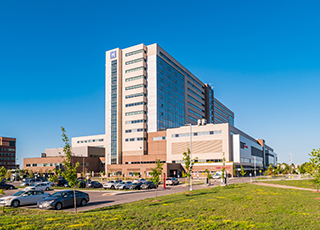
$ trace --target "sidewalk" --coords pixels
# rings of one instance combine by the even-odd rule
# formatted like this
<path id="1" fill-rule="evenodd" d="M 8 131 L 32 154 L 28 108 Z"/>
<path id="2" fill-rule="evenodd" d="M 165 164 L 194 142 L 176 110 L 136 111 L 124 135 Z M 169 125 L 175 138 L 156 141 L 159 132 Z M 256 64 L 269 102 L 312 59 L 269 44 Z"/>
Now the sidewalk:
<path id="1" fill-rule="evenodd" d="M 301 190 L 312 191 L 318 191 L 315 189 L 305 188 L 292 186 L 282 185 L 276 184 L 272 184 L 266 183 L 256 182 L 258 183 L 254 183 L 252 184 L 263 186 L 274 187 L 278 188 L 291 189 Z"/>

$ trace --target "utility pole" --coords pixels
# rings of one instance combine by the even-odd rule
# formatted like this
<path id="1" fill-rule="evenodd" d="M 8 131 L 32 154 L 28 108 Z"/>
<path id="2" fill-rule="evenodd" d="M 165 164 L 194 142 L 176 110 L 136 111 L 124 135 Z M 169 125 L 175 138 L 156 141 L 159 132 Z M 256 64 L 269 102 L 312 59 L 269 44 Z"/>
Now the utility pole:
<path id="1" fill-rule="evenodd" d="M 190 122 L 190 164 L 192 161 L 192 125 Z M 193 170 L 191 165 L 191 169 L 190 184 L 190 191 L 192 191 L 192 182 Z"/>

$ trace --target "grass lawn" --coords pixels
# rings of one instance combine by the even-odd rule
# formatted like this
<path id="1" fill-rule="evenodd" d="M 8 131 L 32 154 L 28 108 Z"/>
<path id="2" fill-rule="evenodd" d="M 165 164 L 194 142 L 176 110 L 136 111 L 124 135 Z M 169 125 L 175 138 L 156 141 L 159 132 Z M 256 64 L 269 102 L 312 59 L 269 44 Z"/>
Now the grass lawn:
<path id="1" fill-rule="evenodd" d="M 307 188 L 316 189 L 316 188 L 313 184 L 311 180 L 283 180 L 279 181 L 264 181 L 261 183 L 265 183 L 276 184 L 285 185 L 299 187 Z M 320 187 L 319 185 L 319 189 L 320 191 Z"/>
<path id="2" fill-rule="evenodd" d="M 160 197 L 161 202 L 154 202 L 150 199 L 81 213 L 77 215 L 70 213 L 50 211 L 43 211 L 20 209 L 11 209 L 7 208 L 7 213 L 0 213 L 0 225 L 1 229 L 320 229 L 320 200 L 317 200 L 320 194 L 305 191 L 267 187 L 250 184 L 240 184 L 193 191 L 193 194 L 186 194 L 182 193 Z"/>

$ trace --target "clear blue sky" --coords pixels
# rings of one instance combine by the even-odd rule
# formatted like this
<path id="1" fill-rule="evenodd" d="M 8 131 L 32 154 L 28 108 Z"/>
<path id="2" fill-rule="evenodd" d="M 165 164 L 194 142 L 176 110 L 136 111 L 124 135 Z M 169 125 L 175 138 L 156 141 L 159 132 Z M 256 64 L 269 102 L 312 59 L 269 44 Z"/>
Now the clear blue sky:
<path id="1" fill-rule="evenodd" d="M 60 126 L 64 126 L 70 137 L 104 133 L 104 59 L 105 51 L 116 47 L 123 48 L 142 43 L 148 45 L 156 42 L 167 51 L 201 80 L 212 84 L 215 89 L 215 96 L 235 112 L 235 126 L 256 138 L 262 138 L 278 152 L 280 162 L 288 162 L 288 154 L 292 153 L 294 163 L 302 163 L 308 160 L 308 153 L 314 148 L 319 148 L 320 80 L 320 32 L 319 1 L 168 1 L 107 1 L 103 0 L 87 1 L 16 1 L 0 1 L 0 136 L 17 137 L 17 154 L 23 157 L 38 157 L 47 148 L 62 147 Z"/>

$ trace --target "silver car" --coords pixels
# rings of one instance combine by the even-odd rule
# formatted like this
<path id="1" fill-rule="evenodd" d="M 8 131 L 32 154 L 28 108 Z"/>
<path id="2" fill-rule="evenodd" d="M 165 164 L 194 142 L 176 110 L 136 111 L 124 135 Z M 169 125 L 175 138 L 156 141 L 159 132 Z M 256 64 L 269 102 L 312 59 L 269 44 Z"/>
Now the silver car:
<path id="1" fill-rule="evenodd" d="M 15 207 L 16 208 L 20 206 L 20 205 L 24 205 L 37 204 L 38 201 L 44 198 L 46 198 L 50 196 L 51 195 L 47 193 L 42 191 L 37 190 L 33 190 L 31 191 L 20 191 L 16 193 L 11 196 L 7 196 L 3 197 L 0 198 L 0 205 L 9 206 Z"/>
<path id="2" fill-rule="evenodd" d="M 122 180 L 117 181 L 115 180 L 111 180 L 109 181 L 103 185 L 103 188 L 106 189 L 115 189 L 117 185 L 118 184 L 122 182 Z"/>
<path id="3" fill-rule="evenodd" d="M 24 189 L 25 191 L 32 190 L 42 190 L 49 191 L 51 188 L 50 184 L 46 183 L 47 182 L 43 182 L 41 183 L 33 184 L 29 186 Z"/>
<path id="4" fill-rule="evenodd" d="M 132 186 L 132 182 L 131 181 L 127 181 L 125 182 L 120 182 L 120 183 L 116 185 L 116 189 L 122 190 L 123 189 L 129 189 L 130 187 L 131 184 Z"/>

